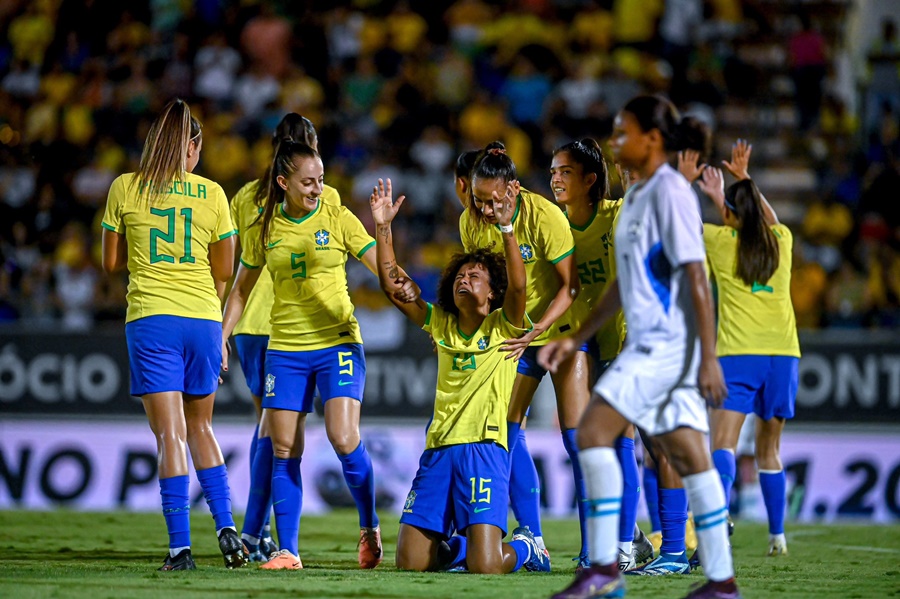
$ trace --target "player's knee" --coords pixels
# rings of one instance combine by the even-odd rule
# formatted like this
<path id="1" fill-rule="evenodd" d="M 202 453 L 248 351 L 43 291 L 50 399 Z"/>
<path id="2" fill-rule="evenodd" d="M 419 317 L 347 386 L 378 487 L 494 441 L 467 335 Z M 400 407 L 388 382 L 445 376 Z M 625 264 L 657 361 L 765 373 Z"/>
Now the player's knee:
<path id="1" fill-rule="evenodd" d="M 472 573 L 479 574 L 502 574 L 502 554 L 498 559 L 494 556 L 482 554 L 481 552 L 477 552 L 469 551 L 466 558 L 468 570 Z"/>
<path id="2" fill-rule="evenodd" d="M 183 447 L 186 441 L 186 432 L 182 427 L 164 427 L 156 431 L 155 434 L 158 446 L 163 449 L 166 449 L 178 447 Z"/>
<path id="3" fill-rule="evenodd" d="M 360 442 L 359 436 L 354 432 L 336 431 L 328 433 L 328 437 L 336 453 L 340 455 L 348 455 L 357 449 Z"/>
<path id="4" fill-rule="evenodd" d="M 423 560 L 421 555 L 415 555 L 411 552 L 406 550 L 402 545 L 398 545 L 395 560 L 396 567 L 401 570 L 423 572 L 428 570 L 429 564 L 424 560 Z"/>

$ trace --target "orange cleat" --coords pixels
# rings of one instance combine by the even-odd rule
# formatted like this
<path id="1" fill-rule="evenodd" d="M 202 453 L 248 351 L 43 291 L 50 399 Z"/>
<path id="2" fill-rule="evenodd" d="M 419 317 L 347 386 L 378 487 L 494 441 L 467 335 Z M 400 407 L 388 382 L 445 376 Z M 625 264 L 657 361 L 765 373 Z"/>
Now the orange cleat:
<path id="1" fill-rule="evenodd" d="M 267 562 L 260 565 L 260 569 L 277 570 L 299 570 L 304 568 L 299 557 L 295 556 L 285 549 L 276 552 L 272 554 Z"/>
<path id="2" fill-rule="evenodd" d="M 383 552 L 380 531 L 380 527 L 371 528 L 367 527 L 360 530 L 360 538 L 358 546 L 358 562 L 361 569 L 373 569 L 383 560 Z"/>

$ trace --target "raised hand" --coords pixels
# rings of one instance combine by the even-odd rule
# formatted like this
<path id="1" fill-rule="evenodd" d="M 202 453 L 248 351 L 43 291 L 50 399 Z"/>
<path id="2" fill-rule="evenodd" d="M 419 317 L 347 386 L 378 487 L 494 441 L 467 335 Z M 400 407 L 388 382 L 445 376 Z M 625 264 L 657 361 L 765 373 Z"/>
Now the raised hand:
<path id="1" fill-rule="evenodd" d="M 723 166 L 738 180 L 750 179 L 748 168 L 752 149 L 752 145 L 747 140 L 739 139 L 733 144 L 731 161 L 722 161 Z"/>
<path id="2" fill-rule="evenodd" d="M 678 152 L 678 170 L 691 184 L 701 176 L 707 165 L 699 163 L 700 153 L 695 150 L 686 150 Z"/>
<path id="3" fill-rule="evenodd" d="M 724 199 L 724 177 L 721 169 L 713 167 L 706 167 L 703 171 L 701 178 L 698 183 L 700 190 L 714 201 L 718 198 Z"/>
<path id="4" fill-rule="evenodd" d="M 386 182 L 379 178 L 378 184 L 373 187 L 373 192 L 370 197 L 370 206 L 375 224 L 379 226 L 389 225 L 395 217 L 406 196 L 399 196 L 395 203 L 392 198 L 392 184 L 389 177 Z"/>
<path id="5" fill-rule="evenodd" d="M 494 213 L 499 225 L 503 226 L 507 226 L 511 224 L 514 213 L 514 205 L 517 192 L 515 182 L 508 182 L 506 194 L 501 197 L 497 192 L 492 192 L 492 205 Z"/>

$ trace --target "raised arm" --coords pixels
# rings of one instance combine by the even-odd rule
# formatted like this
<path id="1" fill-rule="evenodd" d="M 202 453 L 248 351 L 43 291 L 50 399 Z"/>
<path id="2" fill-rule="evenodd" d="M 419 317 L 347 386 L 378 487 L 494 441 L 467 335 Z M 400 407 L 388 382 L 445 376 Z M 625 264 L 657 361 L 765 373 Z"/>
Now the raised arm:
<path id="1" fill-rule="evenodd" d="M 493 209 L 501 229 L 507 274 L 507 290 L 504 298 L 503 311 L 506 317 L 515 327 L 524 328 L 527 294 L 527 278 L 524 264 L 511 223 L 514 213 L 512 199 L 516 196 L 511 182 L 507 194 L 502 198 L 498 197 L 497 193 L 493 191 Z"/>
<path id="2" fill-rule="evenodd" d="M 699 187 L 707 197 L 709 197 L 717 208 L 724 222 L 725 219 L 725 211 L 724 178 L 721 169 L 710 167 L 704 169 L 698 184 Z"/>
<path id="3" fill-rule="evenodd" d="M 750 157 L 752 153 L 752 145 L 744 139 L 738 139 L 732 149 L 732 157 L 731 161 L 722 161 L 724 167 L 738 180 L 743 180 L 751 178 L 748 170 Z M 761 191 L 760 195 L 764 218 L 767 225 L 771 226 L 779 223 L 776 213 Z"/>
<path id="4" fill-rule="evenodd" d="M 388 299 L 412 321 L 418 326 L 424 326 L 427 315 L 427 304 L 420 298 L 408 303 L 397 297 L 397 293 L 403 286 L 404 282 L 401 278 L 401 271 L 397 262 L 393 246 L 391 224 L 406 196 L 400 196 L 395 203 L 392 197 L 392 187 L 391 180 L 384 181 L 380 178 L 370 197 L 370 206 L 376 226 L 376 259 L 377 273 L 381 287 Z"/>

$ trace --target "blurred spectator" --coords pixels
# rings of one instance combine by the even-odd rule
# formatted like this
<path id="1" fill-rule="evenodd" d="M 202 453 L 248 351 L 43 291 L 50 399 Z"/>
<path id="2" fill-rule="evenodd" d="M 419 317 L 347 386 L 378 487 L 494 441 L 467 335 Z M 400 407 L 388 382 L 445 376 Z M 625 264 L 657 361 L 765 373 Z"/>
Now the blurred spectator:
<path id="1" fill-rule="evenodd" d="M 206 40 L 197 52 L 194 61 L 194 91 L 200 98 L 210 100 L 216 103 L 220 109 L 227 109 L 233 97 L 235 83 L 241 67 L 241 61 L 240 54 L 233 48 L 227 45 L 224 33 L 220 32 L 214 32 Z"/>
<path id="2" fill-rule="evenodd" d="M 83 226 L 75 223 L 68 223 L 63 230 L 55 254 L 54 278 L 55 282 L 55 296 L 62 318 L 62 329 L 69 331 L 85 331 L 90 329 L 93 323 L 93 317 L 95 290 L 98 280 L 98 272 L 91 262 L 88 243 L 88 238 Z"/>
<path id="3" fill-rule="evenodd" d="M 827 326 L 839 328 L 861 328 L 864 322 L 864 318 L 873 305 L 866 278 L 850 261 L 844 261 L 833 277 L 826 295 L 826 310 L 825 317 Z"/>
<path id="4" fill-rule="evenodd" d="M 253 66 L 272 78 L 277 79 L 286 73 L 291 61 L 290 55 L 292 28 L 288 20 L 278 14 L 271 0 L 261 0 L 259 14 L 248 21 L 241 32 L 241 47 L 250 59 Z"/>
<path id="5" fill-rule="evenodd" d="M 14 59 L 38 68 L 44 63 L 46 51 L 53 39 L 55 30 L 54 15 L 48 14 L 52 4 L 32 1 L 25 3 L 25 12 L 11 20 L 8 31 L 8 38 L 12 47 Z"/>
<path id="6" fill-rule="evenodd" d="M 867 58 L 869 71 L 868 76 L 868 86 L 866 92 L 866 128 L 870 130 L 878 126 L 879 118 L 883 111 L 885 106 L 891 107 L 893 114 L 900 114 L 900 44 L 897 39 L 896 24 L 892 18 L 886 18 L 882 21 L 881 36 L 874 41 L 868 51 Z"/>
<path id="7" fill-rule="evenodd" d="M 796 104 L 800 130 L 806 132 L 817 122 L 822 101 L 822 84 L 826 73 L 828 57 L 824 37 L 815 29 L 808 13 L 804 12 L 799 15 L 800 30 L 793 34 L 788 42 L 789 62 L 795 87 Z"/>

